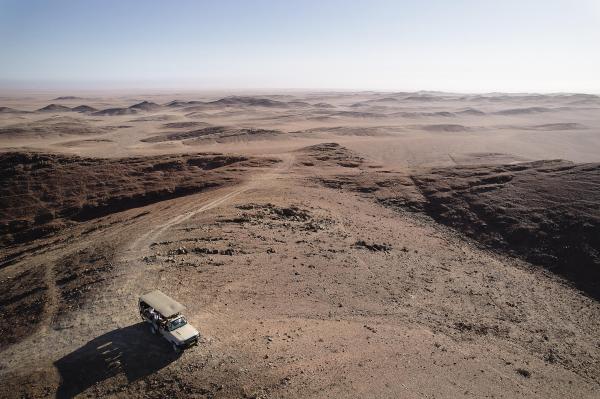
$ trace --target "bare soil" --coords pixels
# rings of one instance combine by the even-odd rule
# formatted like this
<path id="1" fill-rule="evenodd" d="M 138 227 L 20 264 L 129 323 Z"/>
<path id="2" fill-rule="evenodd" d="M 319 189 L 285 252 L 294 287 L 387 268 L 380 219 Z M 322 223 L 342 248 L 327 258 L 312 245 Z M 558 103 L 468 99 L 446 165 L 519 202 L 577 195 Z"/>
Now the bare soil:
<path id="1" fill-rule="evenodd" d="M 440 93 L 337 93 L 217 94 L 170 95 L 59 93 L 4 97 L 0 117 L 2 246 L 0 254 L 0 397 L 219 398 L 424 397 L 597 398 L 600 387 L 600 308 L 598 286 L 600 143 L 597 96 L 573 95 L 460 95 Z M 200 346 L 176 355 L 164 340 L 152 335 L 137 314 L 137 296 L 157 288 L 187 305 L 186 317 L 201 332 Z M 73 111 L 82 101 L 102 113 Z M 57 100 L 62 106 L 36 111 Z"/>

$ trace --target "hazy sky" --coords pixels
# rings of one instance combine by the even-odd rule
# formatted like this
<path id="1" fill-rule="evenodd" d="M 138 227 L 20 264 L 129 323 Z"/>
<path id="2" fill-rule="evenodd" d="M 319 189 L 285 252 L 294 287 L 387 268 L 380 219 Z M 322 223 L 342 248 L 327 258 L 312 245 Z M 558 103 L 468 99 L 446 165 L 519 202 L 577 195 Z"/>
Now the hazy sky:
<path id="1" fill-rule="evenodd" d="M 434 1 L 335 0 L 157 1 L 93 0 L 62 1 L 0 0 L 0 83 L 5 86 L 47 87 L 64 85 L 86 88 L 108 87 L 219 88 L 339 88 L 343 89 L 493 91 L 572 91 L 600 93 L 600 0 L 474 0 Z"/>

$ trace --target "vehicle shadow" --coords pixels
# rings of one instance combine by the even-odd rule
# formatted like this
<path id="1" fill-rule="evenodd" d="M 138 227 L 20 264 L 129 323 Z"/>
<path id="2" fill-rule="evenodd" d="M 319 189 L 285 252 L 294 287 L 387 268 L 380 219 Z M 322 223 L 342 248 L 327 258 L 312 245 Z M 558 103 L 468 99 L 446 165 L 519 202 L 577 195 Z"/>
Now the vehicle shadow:
<path id="1" fill-rule="evenodd" d="M 151 334 L 147 323 L 140 323 L 111 331 L 90 341 L 80 348 L 58 360 L 54 364 L 61 376 L 61 381 L 56 394 L 57 399 L 71 398 L 97 383 L 116 375 L 123 374 L 129 383 L 149 375 L 163 368 L 178 359 L 180 355 L 174 352 L 165 340 Z"/>

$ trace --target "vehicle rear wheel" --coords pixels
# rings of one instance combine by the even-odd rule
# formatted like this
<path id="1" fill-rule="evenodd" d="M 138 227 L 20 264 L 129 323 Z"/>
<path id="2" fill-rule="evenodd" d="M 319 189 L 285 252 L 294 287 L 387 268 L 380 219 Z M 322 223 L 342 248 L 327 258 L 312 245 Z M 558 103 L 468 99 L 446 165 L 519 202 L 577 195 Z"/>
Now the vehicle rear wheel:
<path id="1" fill-rule="evenodd" d="M 181 351 L 180 347 L 177 344 L 173 343 L 172 342 L 172 346 L 175 353 L 180 353 Z"/>

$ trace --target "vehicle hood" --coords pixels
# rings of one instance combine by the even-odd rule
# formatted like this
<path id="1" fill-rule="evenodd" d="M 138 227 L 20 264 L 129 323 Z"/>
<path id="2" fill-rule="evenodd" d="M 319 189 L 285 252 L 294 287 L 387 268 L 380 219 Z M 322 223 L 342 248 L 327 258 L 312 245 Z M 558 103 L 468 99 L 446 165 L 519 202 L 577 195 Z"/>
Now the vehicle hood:
<path id="1" fill-rule="evenodd" d="M 171 332 L 172 335 L 179 340 L 183 342 L 184 341 L 197 335 L 198 335 L 198 331 L 193 327 L 189 324 L 185 325 L 172 331 Z"/>

